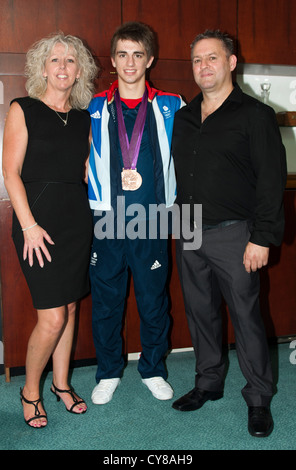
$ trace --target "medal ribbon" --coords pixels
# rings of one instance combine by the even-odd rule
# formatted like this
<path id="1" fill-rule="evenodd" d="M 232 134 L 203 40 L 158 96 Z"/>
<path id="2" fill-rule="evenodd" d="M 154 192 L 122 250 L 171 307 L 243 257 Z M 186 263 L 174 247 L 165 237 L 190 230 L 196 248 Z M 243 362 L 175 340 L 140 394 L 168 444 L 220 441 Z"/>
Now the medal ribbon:
<path id="1" fill-rule="evenodd" d="M 129 142 L 124 121 L 122 109 L 121 102 L 118 90 L 116 90 L 115 95 L 115 100 L 117 112 L 118 120 L 118 128 L 120 145 L 122 153 L 123 163 L 125 169 L 136 169 L 143 132 L 145 124 L 147 107 L 148 97 L 148 92 L 146 87 L 138 112 L 136 120 L 134 126 L 130 143 Z"/>

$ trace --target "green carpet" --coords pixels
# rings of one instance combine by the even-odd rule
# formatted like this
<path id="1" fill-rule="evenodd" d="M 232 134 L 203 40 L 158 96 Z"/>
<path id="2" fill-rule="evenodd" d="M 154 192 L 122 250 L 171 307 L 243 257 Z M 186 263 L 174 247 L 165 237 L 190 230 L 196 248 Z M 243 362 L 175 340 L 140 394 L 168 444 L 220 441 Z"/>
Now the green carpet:
<path id="1" fill-rule="evenodd" d="M 235 350 L 227 351 L 229 362 L 225 386 L 224 398 L 214 402 L 208 402 L 198 411 L 184 413 L 176 411 L 171 407 L 172 401 L 160 401 L 154 398 L 146 387 L 142 384 L 137 368 L 137 361 L 130 361 L 125 370 L 123 378 L 111 402 L 105 405 L 93 405 L 90 399 L 91 392 L 95 384 L 95 366 L 78 367 L 72 370 L 71 383 L 88 404 L 88 412 L 78 417 L 67 412 L 62 402 L 57 403 L 55 398 L 49 391 L 52 375 L 51 371 L 45 375 L 43 393 L 45 408 L 48 414 L 48 426 L 43 429 L 31 429 L 24 423 L 18 389 L 24 384 L 24 376 L 11 376 L 11 383 L 5 383 L 5 376 L 0 376 L 0 450 L 104 450 L 106 455 L 117 450 L 191 451 L 196 450 L 289 450 L 296 449 L 295 429 L 296 365 L 290 362 L 291 350 L 288 343 L 271 346 L 271 353 L 277 389 L 271 407 L 275 424 L 273 433 L 267 438 L 258 439 L 250 436 L 247 430 L 247 408 L 241 394 L 245 381 L 240 371 Z M 169 376 L 169 382 L 175 390 L 175 400 L 194 387 L 194 371 L 195 365 L 194 352 L 172 352 L 166 360 Z"/>

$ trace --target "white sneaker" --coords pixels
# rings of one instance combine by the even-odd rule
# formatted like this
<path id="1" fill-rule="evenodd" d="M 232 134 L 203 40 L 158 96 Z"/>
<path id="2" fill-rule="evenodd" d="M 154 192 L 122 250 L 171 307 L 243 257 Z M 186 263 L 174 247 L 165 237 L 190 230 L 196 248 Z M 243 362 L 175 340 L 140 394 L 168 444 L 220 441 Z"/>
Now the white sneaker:
<path id="1" fill-rule="evenodd" d="M 114 379 L 101 379 L 100 381 L 93 390 L 91 397 L 92 402 L 95 404 L 105 404 L 109 402 L 112 398 L 115 390 L 119 384 L 121 379 L 117 378 L 112 378 Z"/>
<path id="2" fill-rule="evenodd" d="M 149 389 L 154 397 L 160 400 L 168 400 L 172 398 L 173 396 L 173 390 L 169 384 L 161 377 L 151 377 L 153 378 L 142 379 L 142 381 Z"/>

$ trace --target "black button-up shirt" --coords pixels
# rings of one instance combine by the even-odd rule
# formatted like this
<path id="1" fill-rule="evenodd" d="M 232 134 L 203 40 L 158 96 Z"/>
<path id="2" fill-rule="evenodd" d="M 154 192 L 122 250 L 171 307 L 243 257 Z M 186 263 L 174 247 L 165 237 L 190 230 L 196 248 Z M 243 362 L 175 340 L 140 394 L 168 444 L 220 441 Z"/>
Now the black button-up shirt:
<path id="1" fill-rule="evenodd" d="M 202 93 L 193 99 L 189 105 L 180 109 L 175 116 L 172 150 L 175 165 L 177 181 L 177 204 L 202 204 L 202 224 L 215 225 L 227 220 L 253 220 L 254 226 L 250 241 L 262 246 L 279 245 L 282 239 L 284 228 L 283 195 L 287 177 L 286 156 L 274 110 L 246 94 L 235 84 L 233 91 L 218 109 L 201 122 L 201 109 Z"/>

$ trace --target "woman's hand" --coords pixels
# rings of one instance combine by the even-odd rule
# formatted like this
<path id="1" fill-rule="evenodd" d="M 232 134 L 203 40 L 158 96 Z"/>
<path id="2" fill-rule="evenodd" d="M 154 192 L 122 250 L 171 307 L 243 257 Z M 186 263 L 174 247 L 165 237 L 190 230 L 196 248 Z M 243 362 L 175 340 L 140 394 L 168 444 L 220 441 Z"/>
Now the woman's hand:
<path id="1" fill-rule="evenodd" d="M 37 225 L 28 229 L 23 232 L 24 237 L 24 241 L 23 258 L 25 261 L 28 258 L 29 265 L 32 266 L 34 258 L 34 251 L 37 258 L 40 266 L 42 267 L 44 266 L 44 262 L 43 255 L 50 263 L 52 259 L 44 241 L 45 239 L 49 244 L 54 245 L 53 241 L 49 235 L 43 228 Z"/>

